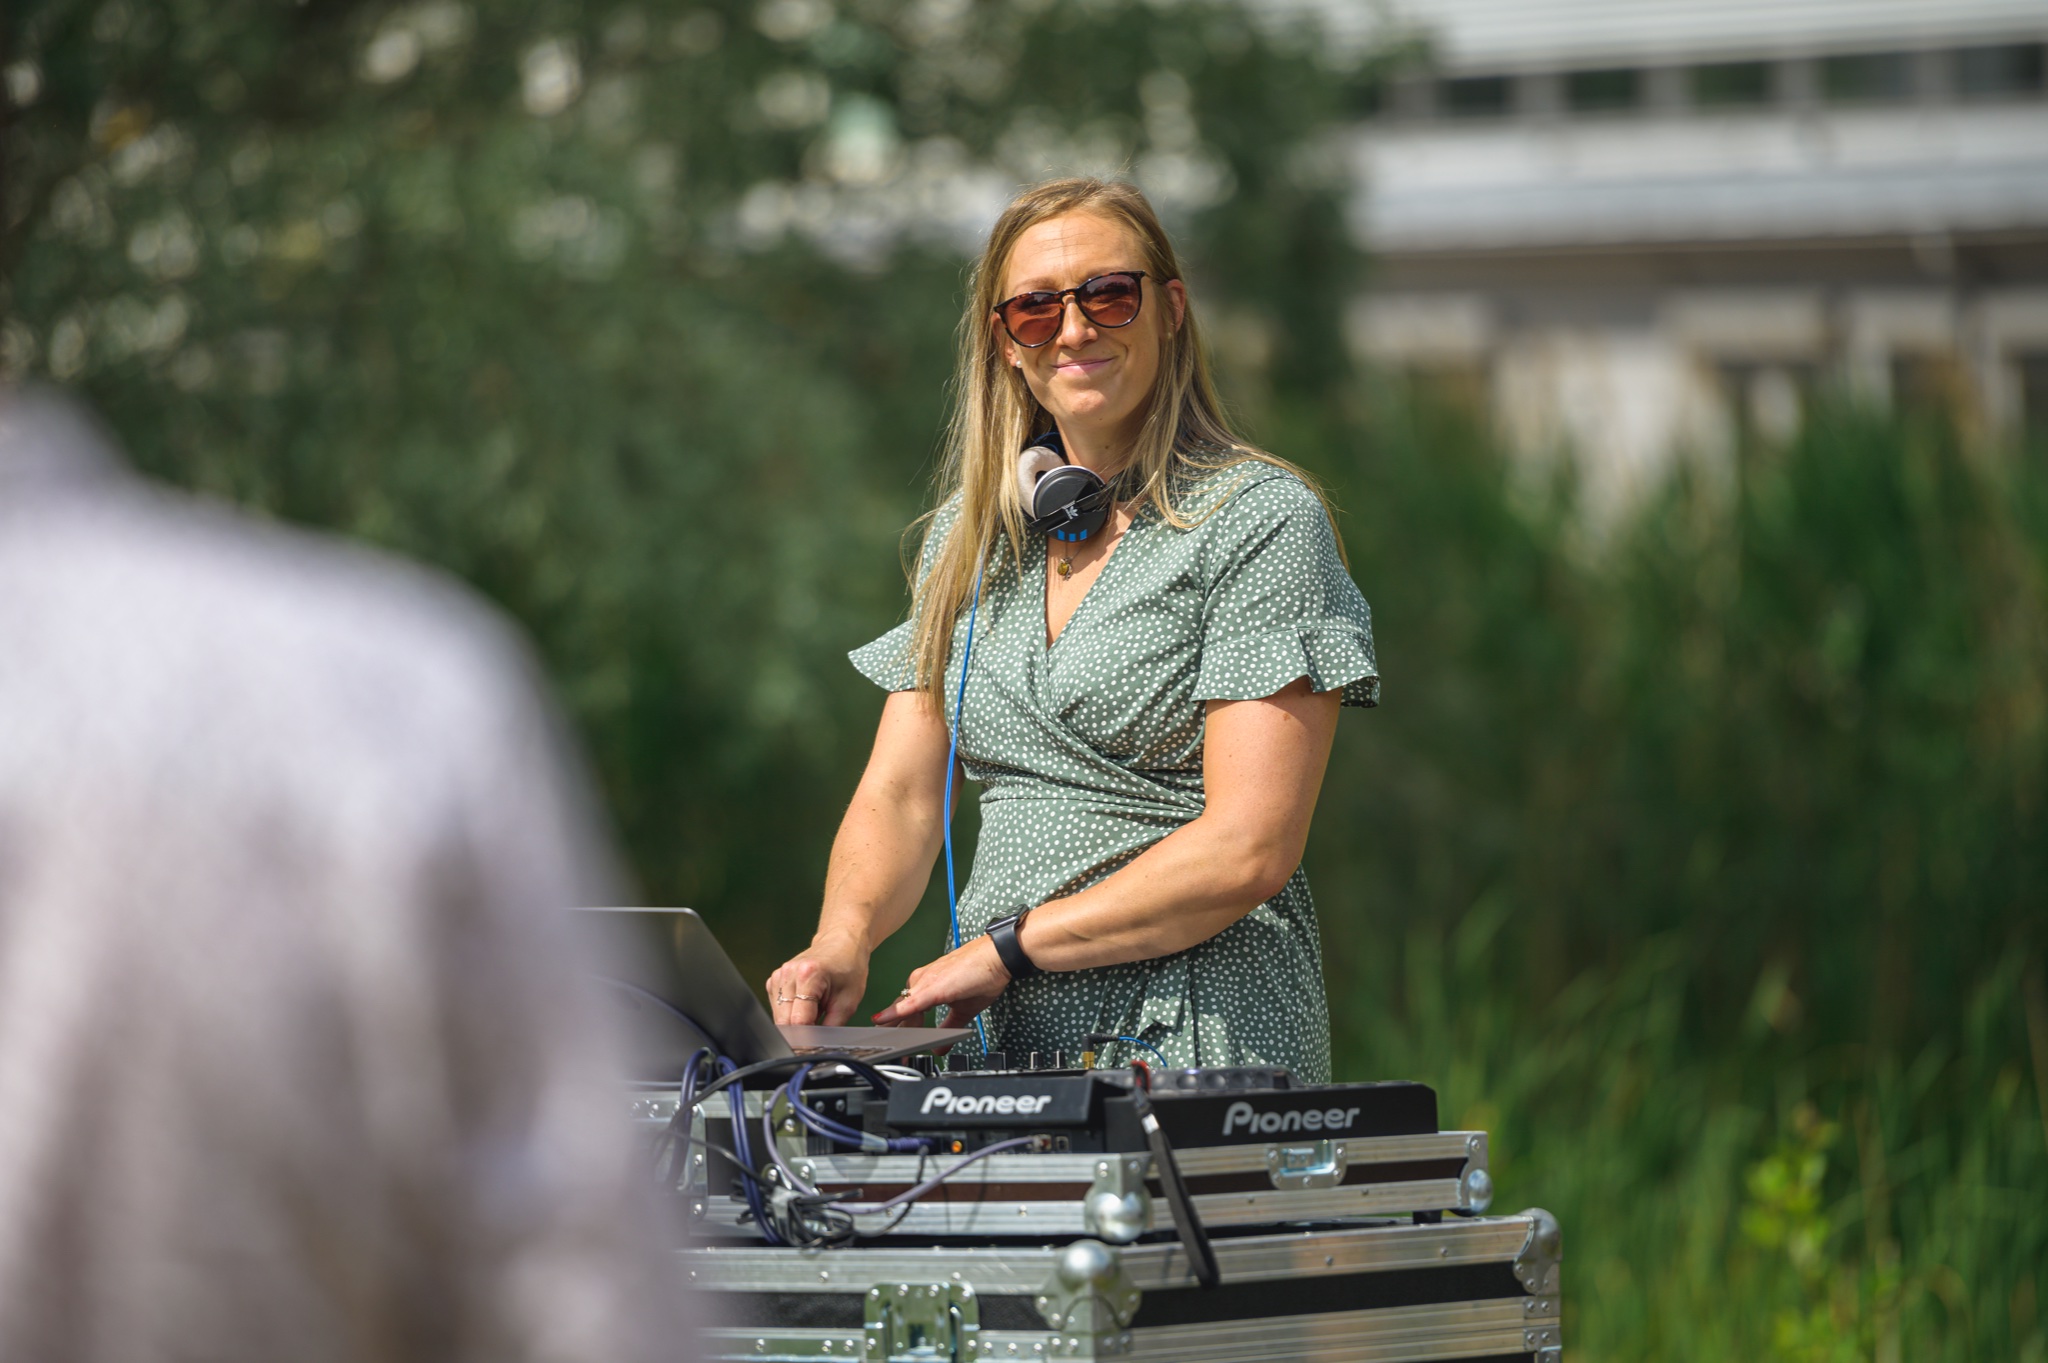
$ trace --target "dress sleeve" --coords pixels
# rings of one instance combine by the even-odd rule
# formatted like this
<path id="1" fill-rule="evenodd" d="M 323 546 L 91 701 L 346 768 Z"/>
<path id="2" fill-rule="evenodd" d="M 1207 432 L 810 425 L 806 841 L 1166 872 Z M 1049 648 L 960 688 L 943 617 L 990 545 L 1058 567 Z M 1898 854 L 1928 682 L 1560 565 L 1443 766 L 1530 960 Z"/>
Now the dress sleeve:
<path id="1" fill-rule="evenodd" d="M 1271 696 L 1305 675 L 1317 693 L 1342 688 L 1344 705 L 1366 707 L 1378 704 L 1379 680 L 1371 632 L 1370 609 L 1342 562 L 1333 528 L 1320 500 L 1297 478 L 1283 470 L 1254 473 L 1209 517 L 1204 569 L 1206 593 L 1196 699 L 1253 699 Z"/>
<path id="2" fill-rule="evenodd" d="M 872 682 L 890 692 L 916 690 L 914 652 L 915 614 L 880 637 L 849 652 L 848 657 L 858 671 Z M 935 514 L 920 555 L 918 579 L 920 586 L 937 549 L 951 529 L 960 512 L 957 494 Z"/>
<path id="3" fill-rule="evenodd" d="M 915 620 L 906 620 L 875 640 L 851 651 L 848 656 L 857 670 L 875 684 L 890 692 L 914 690 L 915 684 L 912 651 Z"/>

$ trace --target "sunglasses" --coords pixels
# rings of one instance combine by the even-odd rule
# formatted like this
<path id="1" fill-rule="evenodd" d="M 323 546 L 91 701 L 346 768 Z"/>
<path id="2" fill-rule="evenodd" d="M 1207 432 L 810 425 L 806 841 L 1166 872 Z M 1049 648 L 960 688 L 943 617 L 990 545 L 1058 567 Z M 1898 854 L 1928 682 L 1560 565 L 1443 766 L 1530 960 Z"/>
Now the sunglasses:
<path id="1" fill-rule="evenodd" d="M 1071 297 L 1091 324 L 1118 329 L 1136 320 L 1142 304 L 1144 271 L 1121 271 L 1095 276 L 1068 290 L 1025 292 L 997 304 L 994 310 L 1012 340 L 1026 348 L 1039 348 L 1054 339 L 1065 322 L 1065 300 Z"/>

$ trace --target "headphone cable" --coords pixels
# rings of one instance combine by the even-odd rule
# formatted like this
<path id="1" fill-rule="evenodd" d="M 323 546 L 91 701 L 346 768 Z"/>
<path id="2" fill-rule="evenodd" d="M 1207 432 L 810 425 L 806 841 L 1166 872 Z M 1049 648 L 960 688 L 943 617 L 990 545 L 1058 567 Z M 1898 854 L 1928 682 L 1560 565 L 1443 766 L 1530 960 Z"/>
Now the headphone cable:
<path id="1" fill-rule="evenodd" d="M 953 798 L 961 714 L 975 631 L 986 560 L 985 555 L 978 566 L 954 710 L 946 769 L 944 804 L 944 837 L 951 946 L 956 951 L 962 943 L 958 911 L 952 826 Z M 982 1017 L 978 1014 L 974 1020 L 977 1034 L 984 1056 L 988 1053 L 988 1041 Z"/>

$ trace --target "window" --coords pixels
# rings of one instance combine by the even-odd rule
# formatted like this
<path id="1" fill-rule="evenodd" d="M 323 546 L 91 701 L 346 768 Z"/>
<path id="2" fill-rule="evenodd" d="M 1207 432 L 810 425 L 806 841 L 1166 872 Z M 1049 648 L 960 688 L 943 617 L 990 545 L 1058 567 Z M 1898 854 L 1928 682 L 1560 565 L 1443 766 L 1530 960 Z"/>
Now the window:
<path id="1" fill-rule="evenodd" d="M 1691 93 L 1694 104 L 1706 108 L 1752 107 L 1768 104 L 1772 96 L 1771 68 L 1767 63 L 1758 60 L 1700 65 L 1691 70 Z"/>
<path id="2" fill-rule="evenodd" d="M 1836 103 L 1894 103 L 1907 101 L 1913 94 L 1912 61 L 1909 54 L 1893 52 L 1861 54 L 1827 58 L 1821 64 L 1821 89 L 1827 100 Z"/>
<path id="3" fill-rule="evenodd" d="M 1640 103 L 1641 74 L 1635 69 L 1617 68 L 1571 72 L 1566 77 L 1566 104 L 1573 112 L 1600 112 L 1632 109 Z"/>
<path id="4" fill-rule="evenodd" d="M 1958 95 L 1965 99 L 1989 99 L 2023 97 L 2042 94 L 2044 86 L 2044 44 L 2033 43 L 1964 48 L 1955 52 L 1955 84 Z"/>
<path id="5" fill-rule="evenodd" d="M 1444 79 L 1439 86 L 1439 109 L 1449 117 L 1497 117 L 1507 113 L 1510 105 L 1510 85 L 1505 76 L 1475 76 Z"/>

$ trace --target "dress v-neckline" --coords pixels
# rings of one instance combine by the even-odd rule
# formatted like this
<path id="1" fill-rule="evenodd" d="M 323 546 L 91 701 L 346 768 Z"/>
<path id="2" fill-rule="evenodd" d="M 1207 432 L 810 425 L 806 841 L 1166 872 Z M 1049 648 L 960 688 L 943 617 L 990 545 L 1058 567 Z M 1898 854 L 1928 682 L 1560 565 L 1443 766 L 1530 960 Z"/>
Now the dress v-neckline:
<path id="1" fill-rule="evenodd" d="M 1120 555 L 1124 543 L 1137 528 L 1142 516 L 1142 509 L 1132 513 L 1130 522 L 1109 549 L 1092 580 L 1056 635 L 1051 634 L 1049 604 L 1051 547 L 1052 537 L 1048 535 L 1040 538 L 1041 560 L 1038 572 L 1041 602 L 1039 637 L 1042 643 L 1041 654 L 1048 655 L 1058 642 L 1069 634 L 1108 574 L 1115 559 Z"/>

